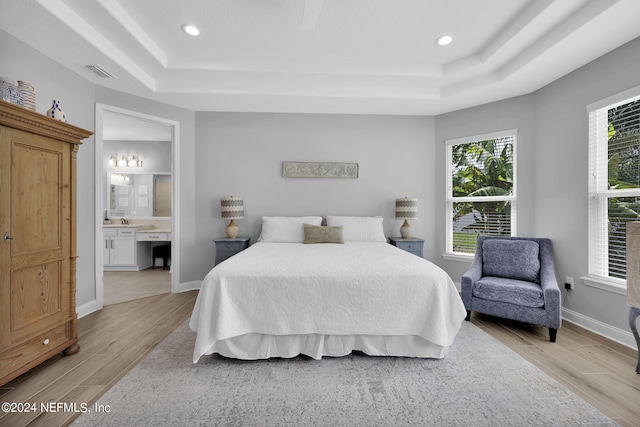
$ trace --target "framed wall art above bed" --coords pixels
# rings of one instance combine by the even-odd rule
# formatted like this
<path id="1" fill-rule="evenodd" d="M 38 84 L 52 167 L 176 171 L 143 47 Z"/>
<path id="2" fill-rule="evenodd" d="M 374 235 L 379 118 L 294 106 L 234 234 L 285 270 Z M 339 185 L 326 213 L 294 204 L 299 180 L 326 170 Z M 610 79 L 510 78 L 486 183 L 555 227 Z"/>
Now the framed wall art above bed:
<path id="1" fill-rule="evenodd" d="M 322 162 L 282 162 L 282 176 L 289 178 L 358 178 L 359 172 L 359 163 L 344 163 Z"/>

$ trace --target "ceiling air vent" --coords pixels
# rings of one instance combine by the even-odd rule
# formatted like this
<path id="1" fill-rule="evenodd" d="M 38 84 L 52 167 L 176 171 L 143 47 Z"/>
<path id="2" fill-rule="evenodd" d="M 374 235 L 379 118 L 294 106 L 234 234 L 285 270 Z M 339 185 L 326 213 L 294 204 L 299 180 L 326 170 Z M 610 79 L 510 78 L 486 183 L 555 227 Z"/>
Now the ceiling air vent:
<path id="1" fill-rule="evenodd" d="M 85 65 L 85 67 L 96 75 L 101 78 L 116 78 L 115 76 L 101 66 L 97 64 L 95 65 Z"/>

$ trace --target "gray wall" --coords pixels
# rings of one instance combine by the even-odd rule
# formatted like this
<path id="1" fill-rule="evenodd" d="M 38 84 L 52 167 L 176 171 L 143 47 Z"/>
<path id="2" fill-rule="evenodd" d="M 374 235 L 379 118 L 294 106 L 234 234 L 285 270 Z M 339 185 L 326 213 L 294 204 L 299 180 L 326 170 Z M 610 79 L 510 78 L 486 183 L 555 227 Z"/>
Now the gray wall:
<path id="1" fill-rule="evenodd" d="M 196 113 L 101 87 L 97 87 L 0 30 L 0 76 L 32 82 L 36 87 L 39 112 L 45 113 L 53 99 L 60 99 L 72 124 L 94 130 L 94 102 L 98 102 L 180 122 L 181 283 L 201 280 L 213 264 L 214 250 L 211 238 L 224 235 L 225 222 L 220 219 L 219 198 L 232 195 L 245 197 L 246 219 L 238 221 L 241 233 L 257 239 L 261 215 L 302 215 L 307 214 L 384 215 L 386 235 L 397 235 L 399 224 L 393 217 L 393 199 L 404 196 L 419 197 L 420 218 L 412 222 L 415 235 L 426 238 L 425 256 L 443 267 L 458 282 L 468 263 L 444 260 L 444 140 L 512 128 L 518 128 L 518 235 L 548 236 L 554 240 L 558 277 L 573 276 L 577 285 L 565 301 L 565 308 L 619 329 L 628 330 L 626 297 L 584 286 L 578 278 L 587 274 L 587 104 L 639 85 L 640 43 L 639 38 L 532 94 L 434 117 L 414 117 L 227 113 Z M 95 298 L 94 231 L 94 150 L 92 137 L 80 148 L 78 190 L 78 305 L 86 304 Z M 359 162 L 362 172 L 357 180 L 318 180 L 286 179 L 281 177 L 281 161 Z"/>
<path id="2" fill-rule="evenodd" d="M 0 76 L 14 80 L 28 81 L 36 86 L 37 111 L 44 114 L 50 107 L 53 99 L 60 100 L 71 125 L 95 131 L 95 103 L 97 102 L 161 117 L 180 122 L 181 188 L 183 209 L 181 217 L 182 225 L 180 248 L 182 254 L 200 250 L 195 245 L 195 216 L 193 208 L 195 201 L 194 140 L 195 116 L 193 112 L 94 85 L 81 77 L 0 29 L 0 50 L 2 57 L 0 64 Z M 76 296 L 78 307 L 95 301 L 95 226 L 95 161 L 94 136 L 84 141 L 78 153 L 78 236 L 77 289 Z M 189 256 L 183 256 L 181 260 L 181 284 L 202 279 Z"/>
<path id="3" fill-rule="evenodd" d="M 283 114 L 211 113 L 199 112 L 196 117 L 196 203 L 200 272 L 202 277 L 212 265 L 214 253 L 212 238 L 224 236 L 226 223 L 220 217 L 220 198 L 229 195 L 244 197 L 245 219 L 237 221 L 242 235 L 249 235 L 254 242 L 259 235 L 261 216 L 336 215 L 383 216 L 386 236 L 399 235 L 400 222 L 394 218 L 395 198 L 407 196 L 419 198 L 419 219 L 412 221 L 413 234 L 432 241 L 436 227 L 433 216 L 435 189 L 433 179 L 436 159 L 433 155 L 434 118 L 416 117 Z M 294 179 L 282 177 L 281 166 L 282 161 L 358 162 L 361 174 L 358 179 Z M 433 257 L 432 245 L 427 245 L 427 257 Z"/>
<path id="4" fill-rule="evenodd" d="M 586 105 L 640 85 L 640 39 L 636 39 L 540 90 L 534 94 L 535 139 L 534 162 L 536 166 L 534 226 L 538 235 L 546 234 L 554 239 L 559 275 L 562 280 L 566 275 L 576 277 L 576 289 L 571 292 L 565 303 L 566 308 L 622 329 L 628 330 L 628 307 L 624 296 L 586 286 L 578 278 L 588 274 L 588 117 Z"/>
<path id="5" fill-rule="evenodd" d="M 75 126 L 94 131 L 94 112 L 95 92 L 94 85 L 11 36 L 0 29 L 0 76 L 14 80 L 22 80 L 32 83 L 36 89 L 36 111 L 43 114 L 50 108 L 53 100 L 60 100 L 69 122 Z M 79 257 L 77 263 L 77 304 L 81 305 L 95 299 L 95 280 L 94 203 L 94 140 L 93 135 L 81 144 L 77 157 L 78 178 L 77 183 L 77 231 L 78 235 L 77 250 Z"/>
<path id="6" fill-rule="evenodd" d="M 576 287 L 565 299 L 564 307 L 578 314 L 574 320 L 581 321 L 584 316 L 623 330 L 628 330 L 628 309 L 625 296 L 585 286 L 579 278 L 588 275 L 588 117 L 586 108 L 588 104 L 640 85 L 640 39 L 636 39 L 532 94 L 442 115 L 436 117 L 436 158 L 444 159 L 444 140 L 485 133 L 491 131 L 515 128 L 519 129 L 517 161 L 518 221 L 517 231 L 520 236 L 550 237 L 553 241 L 558 279 L 562 282 L 567 275 L 575 278 Z M 437 162 L 436 224 L 444 224 L 445 163 Z M 457 283 L 470 263 L 457 261 L 445 261 L 439 255 L 437 261 Z M 445 235 L 442 229 L 436 236 L 437 254 L 445 252 Z"/>

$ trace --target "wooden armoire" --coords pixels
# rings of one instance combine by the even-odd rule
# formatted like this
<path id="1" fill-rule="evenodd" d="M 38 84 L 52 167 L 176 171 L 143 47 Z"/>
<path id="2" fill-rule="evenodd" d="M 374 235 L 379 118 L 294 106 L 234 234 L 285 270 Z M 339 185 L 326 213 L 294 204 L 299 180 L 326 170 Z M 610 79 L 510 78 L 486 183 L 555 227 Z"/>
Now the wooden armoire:
<path id="1" fill-rule="evenodd" d="M 60 352 L 71 355 L 79 350 L 77 329 L 76 296 L 76 156 L 81 140 L 91 136 L 91 132 L 47 117 L 16 105 L 0 101 L 0 385 L 4 384 Z"/>

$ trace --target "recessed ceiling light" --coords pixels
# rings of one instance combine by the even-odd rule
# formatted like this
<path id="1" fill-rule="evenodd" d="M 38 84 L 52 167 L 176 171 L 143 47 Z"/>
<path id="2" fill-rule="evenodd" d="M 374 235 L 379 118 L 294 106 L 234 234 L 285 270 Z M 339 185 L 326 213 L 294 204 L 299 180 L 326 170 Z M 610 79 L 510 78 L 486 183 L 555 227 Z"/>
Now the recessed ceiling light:
<path id="1" fill-rule="evenodd" d="M 443 35 L 436 40 L 436 43 L 441 46 L 444 46 L 449 44 L 453 41 L 453 37 L 448 35 Z"/>
<path id="2" fill-rule="evenodd" d="M 188 24 L 183 24 L 181 27 L 184 32 L 192 36 L 197 36 L 200 34 L 200 30 L 196 27 L 194 25 Z"/>

